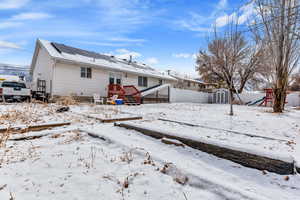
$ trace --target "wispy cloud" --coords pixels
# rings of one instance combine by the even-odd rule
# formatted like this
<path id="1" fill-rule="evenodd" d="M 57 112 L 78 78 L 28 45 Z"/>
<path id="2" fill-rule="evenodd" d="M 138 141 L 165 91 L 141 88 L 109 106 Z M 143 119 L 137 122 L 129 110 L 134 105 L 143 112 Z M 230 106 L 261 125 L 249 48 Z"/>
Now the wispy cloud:
<path id="1" fill-rule="evenodd" d="M 236 22 L 239 24 L 244 24 L 254 12 L 253 4 L 246 4 L 248 5 L 242 7 L 236 12 L 232 12 L 228 14 L 224 11 L 228 10 L 228 1 L 226 0 L 220 0 L 214 7 L 214 11 L 213 9 L 209 16 L 203 16 L 199 14 L 194 12 L 190 12 L 188 17 L 184 18 L 186 19 L 177 20 L 176 23 L 180 27 L 187 30 L 195 32 L 209 32 L 213 31 L 215 26 L 220 28 L 225 26 L 232 22 Z"/>
<path id="2" fill-rule="evenodd" d="M 50 18 L 53 16 L 47 13 L 39 12 L 28 12 L 26 13 L 22 13 L 18 14 L 6 19 L 1 22 L 0 23 L 0 29 L 7 29 L 19 27 L 26 24 L 26 21 L 39 20 Z"/>
<path id="3" fill-rule="evenodd" d="M 149 57 L 151 58 L 148 58 L 144 61 L 147 63 L 151 65 L 154 65 L 159 63 L 158 59 L 154 57 Z"/>
<path id="4" fill-rule="evenodd" d="M 189 15 L 188 19 L 184 19 L 176 21 L 175 20 L 175 24 L 182 28 L 186 29 L 190 31 L 199 32 L 208 32 L 212 31 L 212 30 L 211 26 L 207 24 L 207 18 L 198 14 L 194 12 L 190 12 Z"/>
<path id="5" fill-rule="evenodd" d="M 87 0 L 88 2 L 95 3 L 95 5 L 99 7 L 99 12 L 101 15 L 100 21 L 101 25 L 107 28 L 107 29 L 116 30 L 119 32 L 126 32 L 137 29 L 139 26 L 144 25 L 152 21 L 155 16 L 160 12 L 157 10 L 151 9 L 151 1 L 145 0 L 147 1 L 133 0 Z"/>
<path id="6" fill-rule="evenodd" d="M 215 22 L 216 27 L 221 27 L 225 26 L 230 23 L 236 21 L 237 19 L 238 18 L 236 13 L 233 13 L 229 15 L 226 14 L 217 18 Z"/>
<path id="7" fill-rule="evenodd" d="M 108 38 L 103 38 L 103 40 L 97 41 L 81 41 L 78 43 L 84 44 L 100 46 L 117 47 L 131 46 L 136 45 L 142 45 L 142 44 L 147 41 L 144 39 L 135 38 L 121 37 L 106 37 Z"/>
<path id="8" fill-rule="evenodd" d="M 5 41 L 1 41 L 0 39 L 0 49 L 21 49 L 21 48 L 18 44 L 11 42 Z"/>
<path id="9" fill-rule="evenodd" d="M 171 55 L 176 58 L 181 58 L 188 59 L 192 58 L 195 59 L 196 58 L 196 54 L 186 53 L 178 53 Z"/>
<path id="10" fill-rule="evenodd" d="M 220 10 L 227 8 L 228 4 L 228 1 L 226 0 L 220 0 L 218 3 L 216 8 Z"/>
<path id="11" fill-rule="evenodd" d="M 130 57 L 131 55 L 132 57 L 133 58 L 138 58 L 142 57 L 142 54 L 138 52 L 127 50 L 129 49 L 118 49 L 116 50 L 115 51 L 115 56 L 122 59 L 129 59 Z"/>
<path id="12" fill-rule="evenodd" d="M 190 12 L 188 16 L 184 19 L 179 20 L 175 21 L 175 24 L 180 27 L 187 30 L 195 32 L 209 32 L 213 31 L 213 25 L 217 15 L 221 12 L 223 12 L 228 6 L 228 1 L 226 0 L 219 0 L 219 2 L 212 7 L 214 8 L 212 11 L 208 16 L 204 16 L 199 14 L 195 12 Z"/>
<path id="13" fill-rule="evenodd" d="M 105 42 L 101 42 L 85 41 L 82 41 L 78 42 L 78 43 L 90 45 L 99 46 L 115 47 L 122 47 L 127 46 L 130 44 L 123 43 L 119 43 Z"/>
<path id="14" fill-rule="evenodd" d="M 33 20 L 38 20 L 52 18 L 53 16 L 47 13 L 41 12 L 28 12 L 26 13 L 22 13 L 15 15 L 10 18 L 10 20 L 15 21 Z"/>
<path id="15" fill-rule="evenodd" d="M 14 22 L 7 21 L 3 22 L 0 22 L 0 29 L 2 29 L 13 28 L 18 27 L 22 25 L 22 23 L 18 22 Z"/>
<path id="16" fill-rule="evenodd" d="M 233 22 L 238 24 L 241 25 L 247 22 L 250 17 L 254 15 L 256 11 L 255 10 L 253 3 L 251 3 L 242 7 L 236 12 L 234 12 L 228 15 L 229 14 L 226 14 L 217 18 L 216 21 L 216 26 L 219 27 L 223 27 Z"/>
<path id="17" fill-rule="evenodd" d="M 108 40 L 113 41 L 122 42 L 137 43 L 143 43 L 147 41 L 144 39 L 135 38 L 119 37 L 111 37 L 113 38 L 109 38 Z"/>
<path id="18" fill-rule="evenodd" d="M 31 1 L 29 0 L 0 0 L 0 9 L 16 9 L 20 8 L 24 6 Z"/>

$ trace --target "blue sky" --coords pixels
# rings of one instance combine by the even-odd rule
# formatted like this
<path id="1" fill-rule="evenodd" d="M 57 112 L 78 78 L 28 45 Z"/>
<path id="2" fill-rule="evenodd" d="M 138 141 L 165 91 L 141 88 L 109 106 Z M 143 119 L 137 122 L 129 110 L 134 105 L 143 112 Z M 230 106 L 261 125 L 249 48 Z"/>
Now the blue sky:
<path id="1" fill-rule="evenodd" d="M 30 65 L 36 39 L 40 38 L 102 53 L 108 53 L 124 57 L 131 55 L 137 60 L 151 65 L 161 70 L 172 69 L 186 73 L 195 74 L 195 54 L 201 49 L 205 49 L 209 35 L 214 24 L 219 28 L 224 27 L 238 12 L 243 24 L 251 9 L 241 7 L 245 1 L 233 0 L 0 0 L 0 63 L 23 64 Z"/>

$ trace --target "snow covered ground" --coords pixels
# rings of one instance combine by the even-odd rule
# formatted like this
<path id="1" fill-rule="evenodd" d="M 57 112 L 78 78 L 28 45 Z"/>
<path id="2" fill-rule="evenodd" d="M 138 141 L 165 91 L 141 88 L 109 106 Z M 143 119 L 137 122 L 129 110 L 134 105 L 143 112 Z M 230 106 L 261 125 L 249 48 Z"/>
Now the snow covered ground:
<path id="1" fill-rule="evenodd" d="M 134 122 L 145 127 L 158 129 L 175 132 L 182 136 L 187 136 L 191 138 L 201 138 L 206 141 L 215 142 L 224 146 L 232 146 L 236 149 L 248 149 L 248 152 L 257 153 L 261 155 L 267 155 L 272 154 L 274 158 L 293 156 L 300 165 L 300 154 L 296 149 L 296 142 L 300 137 L 300 110 L 289 107 L 283 114 L 272 113 L 272 109 L 267 107 L 239 106 L 234 106 L 235 116 L 229 116 L 229 106 L 217 104 L 183 104 L 170 104 L 144 105 L 139 109 L 135 109 L 131 107 L 123 107 L 123 111 L 144 115 L 147 120 L 139 122 Z M 168 119 L 173 121 L 186 122 L 194 125 L 198 125 L 201 127 L 192 127 L 180 125 L 175 123 L 159 121 L 158 118 Z M 272 138 L 276 140 L 268 140 L 257 138 L 252 138 L 242 135 L 235 134 L 221 130 L 228 130 L 245 134 Z M 212 130 L 208 128 L 216 129 L 220 130 Z"/>
<path id="2" fill-rule="evenodd" d="M 278 152 L 297 155 L 300 119 L 300 111 L 290 108 L 282 115 L 270 113 L 268 108 L 235 106 L 235 117 L 228 116 L 228 105 L 190 104 L 151 104 L 134 107 L 124 106 L 95 106 L 84 104 L 71 106 L 71 112 L 59 113 L 54 112 L 59 106 L 52 104 L 47 105 L 39 104 L 13 104 L 9 105 L 0 105 L 0 126 L 42 123 L 56 121 L 72 121 L 72 126 L 56 128 L 52 131 L 43 131 L 25 134 L 44 134 L 45 136 L 34 140 L 8 141 L 5 147 L 0 148 L 0 199 L 9 199 L 11 195 L 16 199 L 98 199 L 183 199 L 298 199 L 300 194 L 300 175 L 283 176 L 244 167 L 238 164 L 190 148 L 164 144 L 160 141 L 143 135 L 137 132 L 113 126 L 113 124 L 103 124 L 94 119 L 90 119 L 81 114 L 98 114 L 102 116 L 115 116 L 132 113 L 136 115 L 143 115 L 145 119 L 142 124 L 158 128 L 164 128 L 186 134 L 187 130 L 195 137 L 205 137 L 210 140 L 221 141 L 225 144 L 229 145 L 240 142 L 242 146 L 259 151 L 271 148 Z M 267 141 L 260 139 L 250 140 L 243 136 L 236 136 L 227 132 L 217 131 L 201 128 L 201 136 L 199 136 L 199 127 L 189 127 L 173 123 L 158 121 L 157 118 L 163 118 L 203 125 L 216 128 L 228 129 L 246 133 L 282 139 L 290 142 Z"/>

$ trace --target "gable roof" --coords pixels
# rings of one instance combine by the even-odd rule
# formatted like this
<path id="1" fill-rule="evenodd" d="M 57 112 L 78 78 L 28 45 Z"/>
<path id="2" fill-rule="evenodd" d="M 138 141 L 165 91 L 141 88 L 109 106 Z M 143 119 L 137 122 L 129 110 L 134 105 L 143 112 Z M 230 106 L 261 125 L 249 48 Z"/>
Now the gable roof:
<path id="1" fill-rule="evenodd" d="M 127 60 L 119 59 L 114 56 L 105 55 L 90 51 L 84 50 L 77 48 L 58 43 L 48 41 L 39 39 L 37 41 L 37 46 L 39 45 L 45 48 L 49 55 L 53 58 L 60 61 L 70 62 L 83 65 L 87 65 L 91 66 L 95 68 L 100 68 L 114 71 L 118 71 L 130 73 L 134 74 L 163 79 L 172 80 L 177 80 L 167 74 L 154 69 L 147 65 L 136 62 L 131 62 Z M 33 70 L 37 54 L 37 49 L 36 49 L 31 68 L 32 72 Z"/>

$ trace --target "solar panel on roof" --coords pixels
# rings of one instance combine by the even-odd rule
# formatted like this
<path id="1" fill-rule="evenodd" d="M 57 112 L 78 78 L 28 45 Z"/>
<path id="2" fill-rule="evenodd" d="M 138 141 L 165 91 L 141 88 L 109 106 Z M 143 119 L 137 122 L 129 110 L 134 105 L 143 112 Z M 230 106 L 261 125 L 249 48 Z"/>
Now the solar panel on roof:
<path id="1" fill-rule="evenodd" d="M 66 45 L 53 42 L 51 42 L 51 45 L 60 53 L 65 53 L 73 55 L 79 55 L 88 57 L 96 59 L 103 59 L 112 62 L 117 63 L 121 63 L 126 64 L 138 69 L 142 69 L 151 71 L 155 71 L 156 70 L 144 64 L 140 64 L 136 62 L 132 62 L 130 64 L 129 61 L 125 59 L 116 59 L 115 56 L 104 55 L 90 51 L 83 50 L 78 48 L 71 47 Z"/>
<path id="2" fill-rule="evenodd" d="M 74 55 L 80 55 L 97 59 L 102 59 L 107 60 L 111 62 L 116 62 L 109 56 L 97 53 L 90 51 L 88 51 L 72 47 L 62 44 L 52 42 L 51 44 L 58 52 L 63 53 L 61 52 L 66 53 Z"/>
<path id="3" fill-rule="evenodd" d="M 143 66 L 139 64 L 135 63 L 131 63 L 131 65 L 137 68 L 148 70 L 155 71 L 154 69 L 146 65 L 143 65 Z"/>

